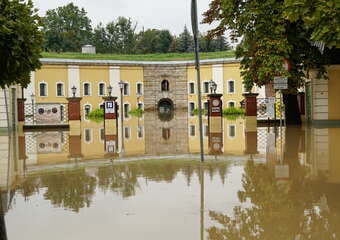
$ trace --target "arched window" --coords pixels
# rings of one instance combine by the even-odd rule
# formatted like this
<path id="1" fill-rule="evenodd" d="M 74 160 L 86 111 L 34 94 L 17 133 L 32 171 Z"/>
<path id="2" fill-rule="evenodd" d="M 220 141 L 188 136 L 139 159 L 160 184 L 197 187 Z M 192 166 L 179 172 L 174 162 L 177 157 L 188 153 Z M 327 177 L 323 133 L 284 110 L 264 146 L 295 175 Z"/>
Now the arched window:
<path id="1" fill-rule="evenodd" d="M 57 83 L 57 87 L 56 85 L 57 89 L 56 88 L 57 91 L 57 96 L 64 96 L 64 90 L 63 83 Z"/>
<path id="2" fill-rule="evenodd" d="M 84 108 L 84 117 L 87 121 L 88 117 L 88 116 L 91 111 L 91 105 L 85 105 Z"/>
<path id="3" fill-rule="evenodd" d="M 39 96 L 47 96 L 47 84 L 45 83 L 40 83 L 39 86 Z"/>
<path id="4" fill-rule="evenodd" d="M 83 87 L 84 85 L 83 93 L 84 91 L 84 96 L 90 96 L 91 94 L 90 88 L 90 84 L 88 83 L 84 83 Z"/>
<path id="5" fill-rule="evenodd" d="M 105 94 L 105 83 L 99 83 L 98 88 L 98 95 L 100 96 L 104 96 Z"/>
<path id="6" fill-rule="evenodd" d="M 229 101 L 228 104 L 229 109 L 231 107 L 235 107 L 235 101 Z"/>
<path id="7" fill-rule="evenodd" d="M 168 80 L 163 80 L 161 84 L 161 91 L 169 91 L 169 84 Z"/>

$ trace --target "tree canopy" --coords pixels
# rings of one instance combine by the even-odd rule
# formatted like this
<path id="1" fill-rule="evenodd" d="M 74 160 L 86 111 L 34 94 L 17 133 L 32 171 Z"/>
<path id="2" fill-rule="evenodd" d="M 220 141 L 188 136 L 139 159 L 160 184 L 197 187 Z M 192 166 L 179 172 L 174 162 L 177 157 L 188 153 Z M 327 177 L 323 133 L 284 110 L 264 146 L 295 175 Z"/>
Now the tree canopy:
<path id="1" fill-rule="evenodd" d="M 49 51 L 79 51 L 84 44 L 88 44 L 90 42 L 92 33 L 91 20 L 87 17 L 87 13 L 83 8 L 79 9 L 79 7 L 74 5 L 72 2 L 67 5 L 63 6 L 56 9 L 48 10 L 44 19 L 44 24 L 43 31 L 45 35 L 45 39 L 44 48 Z"/>
<path id="2" fill-rule="evenodd" d="M 308 70 L 312 68 L 317 68 L 323 71 L 322 67 L 327 61 L 327 54 L 323 54 L 314 43 L 317 41 L 324 43 L 327 47 L 331 48 L 339 44 L 340 40 L 339 14 L 340 6 L 339 1 L 333 0 L 326 1 L 322 0 L 309 1 L 305 0 L 267 0 L 261 1 L 257 0 L 253 1 L 248 0 L 244 1 L 240 0 L 212 0 L 209 10 L 204 13 L 204 23 L 210 23 L 218 21 L 219 25 L 210 31 L 208 35 L 215 36 L 223 34 L 227 29 L 231 30 L 231 35 L 233 39 L 242 38 L 236 52 L 236 56 L 241 59 L 241 65 L 242 75 L 247 89 L 250 90 L 254 84 L 261 86 L 273 81 L 274 76 L 285 76 L 290 77 L 288 81 L 291 92 L 295 92 L 298 87 L 302 85 L 304 77 L 308 77 Z M 292 69 L 288 72 L 283 65 L 284 60 L 288 60 Z"/>
<path id="3" fill-rule="evenodd" d="M 0 79 L 0 87 L 4 88 L 13 84 L 19 84 L 24 87 L 27 86 L 30 80 L 30 72 L 41 66 L 39 61 L 42 41 L 42 35 L 38 28 L 41 26 L 41 20 L 33 6 L 32 1 L 14 0 L 2 0 L 0 3 Z"/>

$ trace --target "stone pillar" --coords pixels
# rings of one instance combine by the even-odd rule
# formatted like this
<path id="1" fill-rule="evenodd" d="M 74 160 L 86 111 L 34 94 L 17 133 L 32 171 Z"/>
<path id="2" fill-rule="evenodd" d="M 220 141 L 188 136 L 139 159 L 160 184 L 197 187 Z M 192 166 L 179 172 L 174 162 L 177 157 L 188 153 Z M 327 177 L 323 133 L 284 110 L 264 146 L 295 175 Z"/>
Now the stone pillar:
<path id="1" fill-rule="evenodd" d="M 82 98 L 76 97 L 69 97 L 71 98 L 67 98 L 68 102 L 68 116 L 70 131 L 70 135 L 81 135 L 81 124 L 80 126 L 81 120 L 81 109 L 80 102 Z"/>
<path id="2" fill-rule="evenodd" d="M 17 101 L 17 109 L 18 125 L 19 129 L 23 129 L 24 124 L 25 120 L 25 103 L 26 99 L 24 98 L 18 98 Z"/>
<path id="3" fill-rule="evenodd" d="M 81 139 L 81 135 L 71 135 L 70 133 L 69 138 L 69 156 L 68 156 L 70 160 L 78 160 L 82 159 L 83 155 L 82 156 Z"/>
<path id="4" fill-rule="evenodd" d="M 223 143 L 223 139 L 222 114 L 222 102 L 221 100 L 222 94 L 210 94 L 208 95 L 209 101 L 208 99 L 209 105 L 209 111 L 208 115 L 209 119 L 209 154 L 215 155 L 222 154 Z"/>
<path id="5" fill-rule="evenodd" d="M 116 104 L 117 97 L 107 96 L 109 97 L 103 97 L 104 103 L 104 132 L 105 136 L 104 140 L 105 144 L 105 151 L 106 153 L 111 155 L 112 154 L 117 153 L 118 144 L 117 138 L 118 134 L 117 103 Z"/>

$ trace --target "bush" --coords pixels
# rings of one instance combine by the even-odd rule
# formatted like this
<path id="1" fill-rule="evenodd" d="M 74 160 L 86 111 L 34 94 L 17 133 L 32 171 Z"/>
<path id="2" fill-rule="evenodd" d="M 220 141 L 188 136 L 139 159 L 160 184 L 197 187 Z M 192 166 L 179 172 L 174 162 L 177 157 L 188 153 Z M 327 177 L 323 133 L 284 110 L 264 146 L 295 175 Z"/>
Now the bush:
<path id="1" fill-rule="evenodd" d="M 229 108 L 224 109 L 223 112 L 223 116 L 231 120 L 236 120 L 238 117 L 243 116 L 244 116 L 245 112 L 246 111 L 242 108 L 229 107 Z"/>
<path id="2" fill-rule="evenodd" d="M 198 108 L 194 109 L 194 111 L 193 109 L 192 114 L 196 116 L 197 114 L 198 116 L 199 110 Z M 209 112 L 205 109 L 203 108 L 201 109 L 202 115 L 205 115 Z"/>
<path id="3" fill-rule="evenodd" d="M 88 118 L 92 121 L 96 122 L 100 122 L 104 120 L 104 110 L 100 108 L 99 108 L 97 109 L 96 109 L 92 111 L 88 114 Z"/>
<path id="4" fill-rule="evenodd" d="M 128 113 L 133 116 L 136 117 L 142 117 L 144 113 L 144 110 L 140 108 L 136 108 L 131 110 L 128 112 Z"/>

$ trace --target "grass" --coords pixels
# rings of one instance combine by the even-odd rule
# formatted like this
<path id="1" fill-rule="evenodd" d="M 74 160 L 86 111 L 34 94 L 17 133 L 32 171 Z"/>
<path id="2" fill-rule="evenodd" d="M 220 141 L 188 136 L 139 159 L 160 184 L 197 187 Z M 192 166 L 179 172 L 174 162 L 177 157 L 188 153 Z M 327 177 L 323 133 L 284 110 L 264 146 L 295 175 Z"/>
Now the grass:
<path id="1" fill-rule="evenodd" d="M 84 54 L 76 52 L 65 52 L 61 53 L 51 52 L 43 52 L 42 55 L 43 58 L 53 58 L 74 59 L 97 60 L 116 60 L 139 61 L 177 61 L 194 60 L 194 52 L 188 53 L 165 53 L 143 54 Z M 235 52 L 232 50 L 229 51 L 213 52 L 200 53 L 200 59 L 214 59 L 227 58 L 231 58 L 235 57 Z"/>

